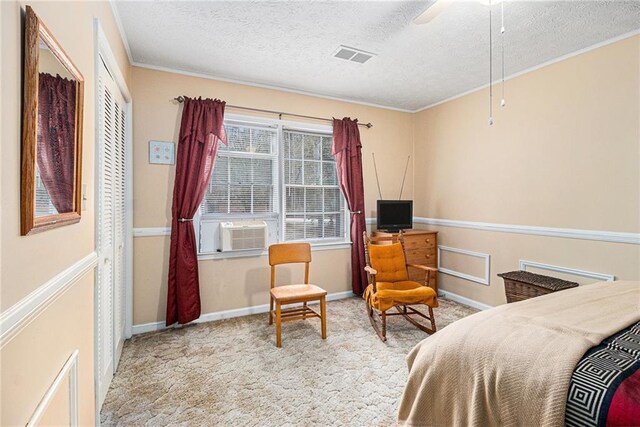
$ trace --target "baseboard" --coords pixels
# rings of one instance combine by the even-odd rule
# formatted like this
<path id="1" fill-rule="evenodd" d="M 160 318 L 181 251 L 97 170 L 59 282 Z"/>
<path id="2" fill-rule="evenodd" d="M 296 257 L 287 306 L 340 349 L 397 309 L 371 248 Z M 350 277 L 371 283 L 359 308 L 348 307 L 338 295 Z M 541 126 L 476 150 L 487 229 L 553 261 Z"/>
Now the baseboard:
<path id="1" fill-rule="evenodd" d="M 439 292 L 445 298 L 458 303 L 474 308 L 481 310 L 487 310 L 493 308 L 493 306 L 486 304 L 480 302 L 457 294 L 447 291 L 440 289 Z"/>
<path id="2" fill-rule="evenodd" d="M 260 305 L 203 314 L 196 320 L 192 323 L 202 323 L 238 317 L 256 314 L 265 313 L 269 312 L 269 304 Z M 164 322 L 155 322 L 132 326 L 132 334 L 134 335 L 167 329 Z M 351 291 L 350 291 L 327 294 L 326 300 L 331 301 L 349 298 L 355 296 Z"/>

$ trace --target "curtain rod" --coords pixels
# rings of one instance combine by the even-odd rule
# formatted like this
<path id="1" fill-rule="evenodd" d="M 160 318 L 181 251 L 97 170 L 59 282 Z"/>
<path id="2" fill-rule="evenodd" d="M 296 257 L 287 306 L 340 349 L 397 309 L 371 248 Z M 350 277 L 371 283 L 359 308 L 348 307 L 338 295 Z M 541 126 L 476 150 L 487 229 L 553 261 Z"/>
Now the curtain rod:
<path id="1" fill-rule="evenodd" d="M 327 121 L 333 121 L 333 119 L 318 117 L 314 116 L 302 115 L 293 113 L 281 112 L 272 110 L 260 109 L 256 108 L 239 106 L 227 104 L 226 107 L 257 112 L 272 114 L 277 114 L 281 120 L 283 115 L 288 116 L 304 118 L 316 120 Z M 370 123 L 358 123 L 358 126 L 363 126 L 369 129 L 374 126 Z M 179 103 L 184 102 L 184 96 L 179 96 L 173 99 Z"/>

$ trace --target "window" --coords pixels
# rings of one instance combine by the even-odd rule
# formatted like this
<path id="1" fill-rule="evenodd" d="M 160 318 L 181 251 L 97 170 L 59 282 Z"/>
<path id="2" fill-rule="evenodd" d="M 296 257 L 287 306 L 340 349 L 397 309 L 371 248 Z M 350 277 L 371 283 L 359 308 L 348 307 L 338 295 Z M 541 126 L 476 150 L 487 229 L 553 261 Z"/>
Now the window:
<path id="1" fill-rule="evenodd" d="M 228 145 L 219 144 L 212 176 L 195 222 L 200 254 L 215 253 L 221 251 L 219 224 L 226 221 L 261 220 L 267 224 L 269 244 L 280 242 L 305 240 L 314 243 L 347 243 L 347 212 L 344 199 L 338 185 L 335 160 L 331 154 L 332 136 L 330 127 L 287 123 L 286 127 L 279 121 L 234 116 L 225 120 Z"/>
<path id="2" fill-rule="evenodd" d="M 201 214 L 259 214 L 277 213 L 277 192 L 275 186 L 277 182 L 277 128 L 259 127 L 243 125 L 232 122 L 225 122 L 228 145 L 218 144 L 218 151 L 211 179 L 206 193 L 201 204 Z"/>
<path id="3" fill-rule="evenodd" d="M 344 200 L 337 182 L 336 163 L 331 153 L 332 136 L 328 135 L 285 129 L 283 133 L 284 143 L 284 240 L 342 239 L 345 233 L 344 224 Z"/>

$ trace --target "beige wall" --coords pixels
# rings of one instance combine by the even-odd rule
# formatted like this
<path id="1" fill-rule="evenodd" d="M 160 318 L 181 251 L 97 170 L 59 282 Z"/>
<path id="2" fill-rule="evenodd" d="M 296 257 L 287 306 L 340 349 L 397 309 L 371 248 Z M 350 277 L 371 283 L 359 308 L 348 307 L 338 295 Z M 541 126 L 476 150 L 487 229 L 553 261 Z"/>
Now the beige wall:
<path id="1" fill-rule="evenodd" d="M 94 157 L 95 153 L 94 38 L 94 16 L 99 19 L 123 74 L 129 80 L 128 61 L 108 2 L 29 2 L 1 1 L 1 68 L 2 110 L 0 131 L 2 160 L 0 183 L 0 199 L 2 204 L 0 234 L 0 282 L 0 310 L 5 311 L 59 273 L 94 251 Z M 25 3 L 31 5 L 83 74 L 85 82 L 83 150 L 83 181 L 87 188 L 87 210 L 82 212 L 82 219 L 79 223 L 26 237 L 20 237 L 20 163 L 22 88 L 21 72 L 22 40 L 22 17 Z M 2 425 L 24 425 L 42 397 L 44 392 L 74 349 L 80 349 L 80 390 L 81 424 L 93 423 L 94 388 L 93 383 L 93 272 L 90 272 L 44 310 L 39 317 L 1 348 L 2 402 Z"/>
<path id="2" fill-rule="evenodd" d="M 496 223 L 640 233 L 640 37 L 636 36 L 574 57 L 507 81 L 506 88 L 507 107 L 501 110 L 496 99 L 493 128 L 487 125 L 487 106 L 488 90 L 482 90 L 415 114 L 415 163 L 421 165 L 415 172 L 415 215 L 424 217 Z M 621 279 L 640 279 L 640 247 L 634 245 L 518 235 L 442 227 L 430 227 L 440 231 L 440 244 L 487 253 L 492 256 L 491 287 L 440 274 L 442 288 L 491 305 L 505 302 L 502 281 L 495 274 L 518 268 L 518 259 L 524 259 L 615 275 Z"/>
<path id="3" fill-rule="evenodd" d="M 170 100 L 179 95 L 221 98 L 230 104 L 325 117 L 340 117 L 349 116 L 374 125 L 373 129 L 361 129 L 364 169 L 367 217 L 375 214 L 375 203 L 378 198 L 371 153 L 375 152 L 383 195 L 390 198 L 397 197 L 407 158 L 413 152 L 413 123 L 411 114 L 297 94 L 133 67 L 134 125 L 134 227 L 168 227 L 170 223 L 171 198 L 175 166 L 149 165 L 148 160 L 148 140 L 176 141 L 179 130 L 180 108 Z M 268 265 L 266 257 L 200 261 L 201 292 L 204 313 L 268 303 Z M 166 286 L 168 250 L 168 237 L 139 237 L 134 240 L 134 324 L 162 321 L 165 317 Z M 351 290 L 349 250 L 319 251 L 313 253 L 312 278 L 317 277 L 318 283 L 332 293 Z M 410 164 L 403 195 L 407 198 L 413 197 L 412 168 Z M 227 113 L 248 114 L 228 108 Z"/>

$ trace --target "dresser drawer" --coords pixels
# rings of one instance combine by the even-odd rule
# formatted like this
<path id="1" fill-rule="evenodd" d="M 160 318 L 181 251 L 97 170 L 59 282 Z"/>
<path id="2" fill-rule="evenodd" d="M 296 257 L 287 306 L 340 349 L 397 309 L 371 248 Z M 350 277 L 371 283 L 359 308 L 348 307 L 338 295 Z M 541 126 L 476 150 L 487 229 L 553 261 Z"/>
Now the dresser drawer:
<path id="1" fill-rule="evenodd" d="M 411 250 L 407 248 L 406 253 L 407 263 L 412 264 L 419 264 L 428 266 L 432 267 L 436 267 L 437 263 L 436 251 L 435 247 L 425 249 L 423 248 L 417 248 Z"/>
<path id="2" fill-rule="evenodd" d="M 421 234 L 419 235 L 414 235 L 404 236 L 404 241 L 406 250 L 421 248 L 435 248 L 436 244 L 436 234 Z"/>

